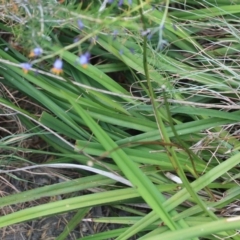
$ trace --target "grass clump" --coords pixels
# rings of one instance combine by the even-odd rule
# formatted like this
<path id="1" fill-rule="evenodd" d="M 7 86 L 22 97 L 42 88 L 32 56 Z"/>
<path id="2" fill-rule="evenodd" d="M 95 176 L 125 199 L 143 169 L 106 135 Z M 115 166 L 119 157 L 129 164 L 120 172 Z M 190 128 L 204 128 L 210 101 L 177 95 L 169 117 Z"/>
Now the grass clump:
<path id="1" fill-rule="evenodd" d="M 75 239 L 186 239 L 239 239 L 239 220 L 237 207 L 239 195 L 239 91 L 238 54 L 240 5 L 235 1 L 206 1 L 202 4 L 192 1 L 165 1 L 160 4 L 156 1 L 98 1 L 90 3 L 86 1 L 31 1 L 27 4 L 23 1 L 1 1 L 2 16 L 0 26 L 2 33 L 0 54 L 2 91 L 0 102 L 3 122 L 1 144 L 2 153 L 1 166 L 2 180 L 9 183 L 10 188 L 5 189 L 5 196 L 1 198 L 0 204 L 3 209 L 0 224 L 2 228 L 32 220 L 49 218 L 53 215 L 70 214 L 61 232 L 54 235 L 55 239 L 72 239 L 78 224 L 87 223 L 87 230 L 75 235 Z M 36 174 L 48 174 L 48 180 L 43 181 L 44 177 L 36 178 Z M 16 181 L 25 184 L 16 191 Z M 5 210 L 17 206 L 10 214 Z M 33 171 L 31 177 L 25 171 Z"/>

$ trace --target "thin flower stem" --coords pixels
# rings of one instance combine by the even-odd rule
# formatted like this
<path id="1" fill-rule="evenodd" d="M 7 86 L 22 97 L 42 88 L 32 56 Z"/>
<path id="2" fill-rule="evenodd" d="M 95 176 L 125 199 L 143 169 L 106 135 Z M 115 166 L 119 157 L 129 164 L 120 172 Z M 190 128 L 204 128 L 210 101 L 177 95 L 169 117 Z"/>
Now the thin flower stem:
<path id="1" fill-rule="evenodd" d="M 200 161 L 202 160 L 186 145 L 184 141 L 182 141 L 175 128 L 174 125 L 171 115 L 170 110 L 165 91 L 163 91 L 163 94 L 167 113 L 169 121 L 169 124 L 171 128 L 174 135 L 182 149 L 187 153 L 190 159 L 193 169 L 195 177 L 196 178 L 200 177 L 199 176 L 199 174 L 197 172 L 195 164 L 195 160 L 193 159 L 197 159 Z M 205 188 L 209 195 L 212 200 L 215 201 L 215 198 L 213 194 L 210 190 L 210 189 L 206 187 L 207 188 Z"/>
<path id="2" fill-rule="evenodd" d="M 158 112 L 157 105 L 155 101 L 155 97 L 151 83 L 149 73 L 147 61 L 147 39 L 146 35 L 144 36 L 143 37 L 143 63 L 146 80 L 147 80 L 148 90 L 147 90 L 152 104 L 155 117 L 158 127 L 161 137 L 167 144 L 171 142 L 170 141 L 168 137 L 164 128 L 164 126 L 160 113 Z M 143 4 L 141 0 L 138 0 L 139 6 L 140 6 L 139 11 L 141 16 L 141 20 L 143 25 L 143 31 L 145 32 L 146 30 L 145 21 L 143 13 Z M 167 223 L 166 223 L 169 227 L 172 230 L 178 229 L 176 223 L 171 220 L 171 217 Z M 171 157 L 170 154 L 171 156 L 170 150 L 172 149 L 167 146 L 165 146 L 166 151 L 169 157 Z"/>
<path id="3" fill-rule="evenodd" d="M 213 212 L 207 210 L 205 203 L 201 200 L 197 194 L 193 189 L 190 184 L 184 172 L 180 163 L 179 162 L 175 152 L 172 146 L 166 146 L 168 145 L 165 146 L 166 152 L 172 164 L 174 169 L 181 179 L 184 185 L 188 191 L 194 199 L 199 205 L 205 213 L 213 219 L 218 219 Z M 170 144 L 172 142 L 171 141 L 167 133 L 164 125 L 163 120 L 157 108 L 154 94 L 149 75 L 147 60 L 147 47 L 146 36 L 144 36 L 143 51 L 143 62 L 145 74 L 148 86 L 148 89 L 156 121 L 162 138 L 166 144 Z M 145 21 L 142 8 L 140 8 L 140 12 L 143 26 L 143 31 L 146 31 Z M 166 6 L 170 5 L 169 4 L 169 0 L 167 0 Z M 139 4 L 140 6 L 141 4 L 141 0 L 138 0 Z M 165 90 L 165 86 L 162 86 L 163 90 Z M 171 118 L 171 116 L 168 117 Z"/>

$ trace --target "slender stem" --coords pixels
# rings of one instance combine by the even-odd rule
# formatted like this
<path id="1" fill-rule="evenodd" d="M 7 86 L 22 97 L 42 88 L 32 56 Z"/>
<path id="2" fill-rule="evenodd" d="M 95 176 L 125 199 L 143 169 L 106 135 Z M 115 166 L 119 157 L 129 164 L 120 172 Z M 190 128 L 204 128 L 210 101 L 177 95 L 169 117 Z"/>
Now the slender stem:
<path id="1" fill-rule="evenodd" d="M 150 97 L 155 117 L 161 137 L 167 145 L 168 144 L 172 143 L 167 133 L 161 116 L 159 110 L 158 112 L 157 105 L 155 99 L 155 95 L 152 87 L 149 75 L 147 59 L 147 41 L 146 36 L 144 36 L 143 47 L 143 61 L 145 76 L 147 81 L 149 97 Z M 201 200 L 197 194 L 193 189 L 190 184 L 175 153 L 173 146 L 169 146 L 165 145 L 166 152 L 167 154 L 177 174 L 178 174 L 182 181 L 184 185 L 188 191 L 194 199 L 201 207 L 203 211 L 213 219 L 218 219 L 213 212 L 207 210 L 205 203 Z M 146 29 L 145 20 L 144 18 L 143 11 L 142 7 L 139 9 L 143 26 L 143 30 L 145 33 Z M 142 6 L 142 1 L 138 0 L 140 6 Z M 166 9 L 168 5 L 169 4 L 169 0 L 167 0 Z M 166 11 L 165 9 L 165 15 L 166 13 L 167 9 Z"/>
<path id="2" fill-rule="evenodd" d="M 181 145 L 181 147 L 188 155 L 190 159 L 191 163 L 192 164 L 195 177 L 198 178 L 199 176 L 198 172 L 197 172 L 194 159 L 198 159 L 200 163 L 201 161 L 201 159 L 190 149 L 188 147 L 185 143 L 186 142 L 182 141 L 175 128 L 174 125 L 171 115 L 168 101 L 167 100 L 166 94 L 164 89 L 163 88 L 163 93 L 166 109 L 169 121 L 170 126 L 174 135 L 177 140 L 179 145 Z M 215 200 L 215 198 L 213 194 L 210 190 L 210 189 L 206 187 L 207 188 L 205 188 L 209 195 L 212 199 L 214 202 Z"/>

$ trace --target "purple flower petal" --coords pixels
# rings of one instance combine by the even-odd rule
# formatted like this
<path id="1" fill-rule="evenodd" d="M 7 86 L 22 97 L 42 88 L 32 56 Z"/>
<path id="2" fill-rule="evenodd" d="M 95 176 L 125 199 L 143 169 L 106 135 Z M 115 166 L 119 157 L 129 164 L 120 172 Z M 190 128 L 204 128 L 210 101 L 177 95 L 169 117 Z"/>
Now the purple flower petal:
<path id="1" fill-rule="evenodd" d="M 91 53 L 87 52 L 83 54 L 79 57 L 79 59 L 78 60 L 80 64 L 84 66 L 85 65 L 89 64 L 90 58 L 90 54 Z"/>
<path id="2" fill-rule="evenodd" d="M 80 30 L 81 30 L 85 27 L 84 26 L 83 22 L 79 19 L 78 19 L 77 23 Z"/>
<path id="3" fill-rule="evenodd" d="M 116 40 L 118 34 L 118 30 L 114 30 L 113 33 L 113 40 Z"/>
<path id="4" fill-rule="evenodd" d="M 31 58 L 40 56 L 43 52 L 42 48 L 38 47 L 35 48 L 30 52 L 29 57 Z"/>
<path id="5" fill-rule="evenodd" d="M 118 7 L 121 7 L 123 3 L 123 0 L 119 0 L 118 5 Z"/>
<path id="6" fill-rule="evenodd" d="M 29 71 L 32 66 L 32 64 L 28 63 L 21 63 L 20 65 L 22 68 L 25 74 Z"/>
<path id="7" fill-rule="evenodd" d="M 53 65 L 53 68 L 58 69 L 62 69 L 63 65 L 63 61 L 60 59 L 56 59 Z"/>
<path id="8" fill-rule="evenodd" d="M 33 49 L 33 54 L 34 52 L 35 56 L 40 56 L 41 55 L 43 51 L 42 48 L 38 47 Z"/>
<path id="9" fill-rule="evenodd" d="M 133 54 L 135 54 L 135 50 L 133 48 L 129 48 L 129 51 Z"/>
<path id="10" fill-rule="evenodd" d="M 75 37 L 73 40 L 74 43 L 78 42 L 80 39 L 79 37 Z"/>
<path id="11" fill-rule="evenodd" d="M 141 35 L 144 36 L 148 35 L 151 31 L 150 29 L 146 29 L 146 30 L 141 32 Z"/>
<path id="12" fill-rule="evenodd" d="M 20 65 L 24 70 L 28 70 L 33 66 L 29 63 L 21 63 Z"/>
<path id="13" fill-rule="evenodd" d="M 63 66 L 63 61 L 62 60 L 58 58 L 59 59 L 56 59 L 53 65 L 53 69 L 52 67 L 51 72 L 57 75 L 64 73 L 63 72 L 62 68 Z"/>

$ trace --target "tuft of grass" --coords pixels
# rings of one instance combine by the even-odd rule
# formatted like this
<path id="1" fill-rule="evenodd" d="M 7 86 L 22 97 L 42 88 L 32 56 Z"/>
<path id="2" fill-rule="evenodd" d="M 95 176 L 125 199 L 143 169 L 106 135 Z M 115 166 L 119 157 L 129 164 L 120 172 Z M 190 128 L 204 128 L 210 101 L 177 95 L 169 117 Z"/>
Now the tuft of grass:
<path id="1" fill-rule="evenodd" d="M 80 239 L 161 239 L 239 239 L 239 218 L 236 206 L 239 196 L 239 70 L 239 21 L 240 7 L 237 1 L 205 1 L 201 4 L 194 1 L 145 1 L 141 0 L 108 2 L 104 0 L 96 2 L 78 1 L 38 1 L 32 0 L 28 2 L 2 1 L 0 52 L 2 93 L 0 97 L 2 127 L 1 150 L 1 180 L 10 183 L 16 180 L 30 184 L 21 174 L 23 170 L 46 173 L 51 169 L 50 175 L 55 175 L 62 181 L 49 182 L 44 186 L 29 187 L 19 192 L 9 191 L 0 200 L 1 208 L 6 209 L 15 205 L 20 207 L 11 213 L 2 212 L 0 219 L 0 228 L 58 214 L 75 212 L 59 236 L 52 236 L 57 239 L 68 239 L 79 223 L 104 224 L 104 228 L 96 228 L 82 235 Z M 109 209 L 108 214 L 94 215 L 95 207 Z M 31 207 L 26 203 L 34 201 L 38 203 Z M 43 197 L 49 197 L 49 201 L 42 202 Z"/>

